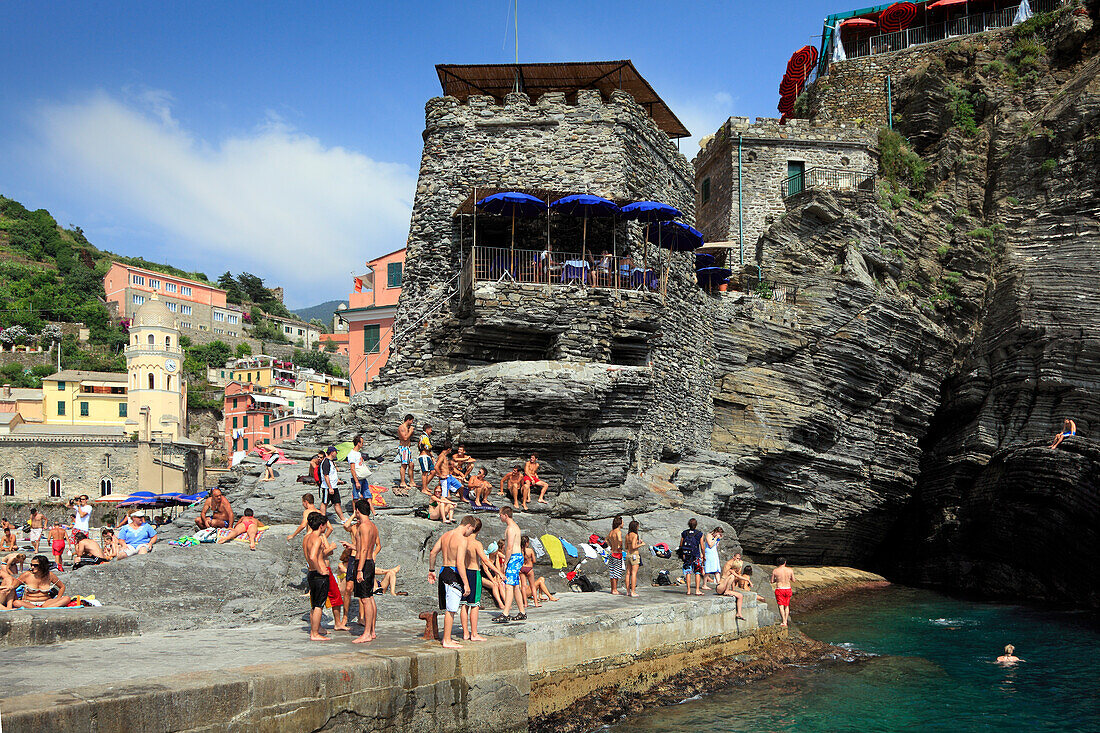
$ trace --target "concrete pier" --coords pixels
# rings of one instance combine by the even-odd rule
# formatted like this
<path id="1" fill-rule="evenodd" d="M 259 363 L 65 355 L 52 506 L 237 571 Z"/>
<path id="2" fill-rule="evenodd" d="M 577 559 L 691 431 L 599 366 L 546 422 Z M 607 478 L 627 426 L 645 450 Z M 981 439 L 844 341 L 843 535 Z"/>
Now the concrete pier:
<path id="1" fill-rule="evenodd" d="M 759 636 L 759 628 L 775 622 L 770 611 L 750 594 L 741 620 L 735 619 L 733 599 L 711 595 L 688 597 L 681 588 L 642 588 L 637 600 L 605 593 L 563 594 L 558 602 L 529 609 L 526 623 L 493 624 L 488 608 L 481 613 L 480 631 L 491 639 L 452 652 L 422 639 L 423 621 L 387 619 L 385 599 L 380 601 L 379 639 L 368 645 L 351 644 L 352 634 L 330 631 L 331 642 L 309 642 L 303 627 L 252 626 L 238 629 L 161 632 L 121 638 L 74 641 L 61 645 L 20 647 L 7 650 L 0 672 L 0 720 L 4 731 L 240 731 L 460 731 L 487 729 L 502 733 L 527 730 L 527 718 L 560 710 L 578 698 L 614 683 L 642 690 L 681 668 L 747 649 Z"/>

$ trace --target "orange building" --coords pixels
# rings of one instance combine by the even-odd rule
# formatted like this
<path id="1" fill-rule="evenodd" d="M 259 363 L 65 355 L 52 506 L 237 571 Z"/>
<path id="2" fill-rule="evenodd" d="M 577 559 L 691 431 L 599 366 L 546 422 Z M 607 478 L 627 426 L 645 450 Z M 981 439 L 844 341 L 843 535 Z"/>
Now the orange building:
<path id="1" fill-rule="evenodd" d="M 349 333 L 321 334 L 319 340 L 320 346 L 324 351 L 329 343 L 334 343 L 337 347 L 335 353 L 347 356 L 349 355 Z"/>
<path id="2" fill-rule="evenodd" d="M 402 248 L 367 262 L 367 272 L 355 279 L 355 291 L 349 294 L 348 308 L 340 311 L 339 315 L 348 323 L 348 348 L 351 389 L 353 393 L 364 390 L 368 382 L 376 377 L 387 360 L 393 336 L 393 325 L 402 284 L 403 268 L 406 250 Z"/>
<path id="3" fill-rule="evenodd" d="M 313 416 L 302 414 L 300 410 L 288 407 L 287 400 L 274 394 L 268 393 L 261 385 L 231 381 L 225 388 L 223 409 L 226 451 L 230 454 L 239 451 L 248 451 L 259 445 L 276 445 L 295 436 Z"/>
<path id="4" fill-rule="evenodd" d="M 174 276 L 114 261 L 104 278 L 104 287 L 107 302 L 116 304 L 119 317 L 132 319 L 137 309 L 155 294 L 176 319 L 178 328 L 185 332 L 190 329 L 232 336 L 243 336 L 244 319 L 240 307 L 227 305 L 226 291 L 206 283 Z"/>

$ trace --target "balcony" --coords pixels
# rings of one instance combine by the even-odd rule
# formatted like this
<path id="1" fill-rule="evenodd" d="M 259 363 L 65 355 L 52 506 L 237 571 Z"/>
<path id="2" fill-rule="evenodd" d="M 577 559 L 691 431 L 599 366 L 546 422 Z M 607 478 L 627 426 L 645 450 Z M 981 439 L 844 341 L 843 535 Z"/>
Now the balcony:
<path id="1" fill-rule="evenodd" d="M 653 260 L 646 262 L 646 268 L 628 256 L 596 255 L 590 252 L 584 259 L 577 253 L 491 247 L 478 247 L 473 249 L 467 260 L 464 274 L 467 288 L 478 282 L 492 282 L 499 281 L 548 286 L 578 285 L 606 289 L 651 292 L 658 291 L 664 276 L 663 268 L 659 268 Z M 654 249 L 654 255 L 668 258 L 668 251 Z"/>
<path id="2" fill-rule="evenodd" d="M 809 190 L 860 191 L 874 192 L 875 188 L 875 174 L 871 172 L 837 168 L 815 167 L 784 179 L 781 185 L 781 195 L 784 200 Z"/>
<path id="3" fill-rule="evenodd" d="M 898 51 L 911 47 L 983 32 L 1011 27 L 1019 8 L 1018 2 L 992 11 L 969 14 L 938 22 L 927 23 L 927 14 L 934 11 L 925 10 L 925 22 L 920 22 L 919 15 L 915 25 L 899 31 L 860 37 L 858 31 L 845 31 L 842 37 L 846 59 L 852 59 Z M 1064 0 L 1030 0 L 1030 7 L 1034 13 L 1050 12 L 1062 6 Z M 849 39 L 849 33 L 856 37 Z"/>

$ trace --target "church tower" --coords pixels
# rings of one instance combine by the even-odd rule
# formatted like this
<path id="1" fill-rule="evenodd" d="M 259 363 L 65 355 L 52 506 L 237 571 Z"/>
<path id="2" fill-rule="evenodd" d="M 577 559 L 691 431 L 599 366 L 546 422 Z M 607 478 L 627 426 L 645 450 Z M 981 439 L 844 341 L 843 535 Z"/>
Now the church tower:
<path id="1" fill-rule="evenodd" d="M 173 440 L 187 435 L 186 416 L 186 390 L 182 376 L 183 352 L 179 343 L 179 332 L 176 318 L 155 293 L 136 310 L 130 329 L 130 341 L 125 350 L 128 374 L 127 425 L 136 431 L 140 440 L 148 440 L 158 437 Z"/>

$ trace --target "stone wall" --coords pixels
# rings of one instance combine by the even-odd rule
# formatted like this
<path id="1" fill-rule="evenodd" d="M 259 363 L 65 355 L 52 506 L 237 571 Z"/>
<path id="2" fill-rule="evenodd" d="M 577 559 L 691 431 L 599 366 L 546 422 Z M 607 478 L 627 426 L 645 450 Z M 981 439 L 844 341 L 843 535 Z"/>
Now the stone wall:
<path id="1" fill-rule="evenodd" d="M 56 352 L 51 349 L 47 350 L 37 351 L 0 351 L 0 367 L 12 363 L 17 363 L 21 365 L 26 369 L 36 366 L 44 366 L 56 363 Z"/>
<path id="2" fill-rule="evenodd" d="M 791 120 L 783 126 L 775 119 L 758 118 L 754 124 L 744 117 L 730 117 L 694 159 L 699 200 L 699 227 L 707 241 L 743 241 L 746 261 L 755 260 L 757 243 L 768 226 L 786 212 L 780 188 L 788 176 L 788 162 L 802 162 L 806 171 L 817 166 L 873 173 L 877 169 L 876 131 L 852 124 L 813 125 L 803 120 Z M 738 165 L 740 141 L 742 195 L 738 195 Z M 704 204 L 701 192 L 709 179 L 710 198 Z M 744 212 L 739 220 L 739 206 Z"/>
<path id="3" fill-rule="evenodd" d="M 534 103 L 524 94 L 510 94 L 502 105 L 489 97 L 473 96 L 464 104 L 449 96 L 430 100 L 426 108 L 425 143 L 413 213 L 396 329 L 412 332 L 398 340 L 382 374 L 381 384 L 451 372 L 494 361 L 525 359 L 524 350 L 535 352 L 535 358 L 575 359 L 611 363 L 632 349 L 637 354 L 648 350 L 654 378 L 642 424 L 646 458 L 669 448 L 675 452 L 707 436 L 700 426 L 709 416 L 709 378 L 704 376 L 709 340 L 699 320 L 703 297 L 695 286 L 691 257 L 675 254 L 666 296 L 640 308 L 646 312 L 635 319 L 635 298 L 585 292 L 547 294 L 545 289 L 511 290 L 503 300 L 496 292 L 468 295 L 455 285 L 466 247 L 472 242 L 468 223 L 460 224 L 453 214 L 477 186 L 593 193 L 617 200 L 662 200 L 680 209 L 687 223 L 694 221 L 694 176 L 687 161 L 630 95 L 615 91 L 607 101 L 595 90 L 580 90 L 573 105 L 560 93 L 548 93 Z M 641 259 L 640 226 L 622 226 L 625 235 L 618 238 L 618 249 Z M 426 309 L 451 293 L 449 302 L 429 314 Z M 664 263 L 666 254 L 649 254 L 650 262 Z"/>

